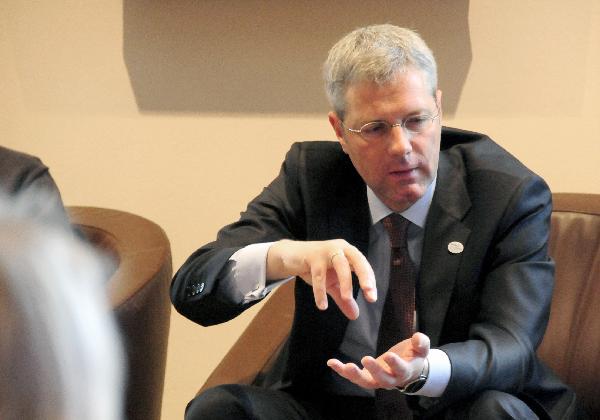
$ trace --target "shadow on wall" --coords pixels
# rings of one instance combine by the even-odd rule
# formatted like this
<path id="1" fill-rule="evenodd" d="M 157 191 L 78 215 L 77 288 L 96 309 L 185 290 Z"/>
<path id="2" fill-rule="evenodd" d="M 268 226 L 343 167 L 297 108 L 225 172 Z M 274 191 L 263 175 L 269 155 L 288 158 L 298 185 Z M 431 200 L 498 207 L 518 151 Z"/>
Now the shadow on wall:
<path id="1" fill-rule="evenodd" d="M 357 27 L 377 23 L 391 23 L 417 30 L 433 50 L 438 62 L 440 87 L 444 92 L 444 112 L 451 117 L 455 112 L 472 58 L 468 22 L 469 0 L 456 0 L 451 2 L 412 0 L 390 1 L 353 0 L 342 2 L 308 1 L 304 2 L 253 0 L 227 2 L 218 0 L 187 0 L 175 2 L 149 2 L 141 0 L 124 0 L 124 58 L 138 107 L 143 112 L 218 113 L 321 114 L 328 110 L 321 75 L 321 67 L 330 47 L 344 34 Z"/>

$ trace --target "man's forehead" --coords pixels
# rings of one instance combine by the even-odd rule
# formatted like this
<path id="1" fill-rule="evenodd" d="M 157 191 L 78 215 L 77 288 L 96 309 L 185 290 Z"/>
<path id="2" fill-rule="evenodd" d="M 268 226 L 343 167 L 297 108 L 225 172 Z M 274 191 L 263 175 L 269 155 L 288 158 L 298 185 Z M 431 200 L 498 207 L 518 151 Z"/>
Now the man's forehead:
<path id="1" fill-rule="evenodd" d="M 436 100 L 422 72 L 417 70 L 398 73 L 392 80 L 383 83 L 367 80 L 358 81 L 350 84 L 346 90 L 345 98 L 347 115 L 356 113 L 361 114 L 375 112 L 409 113 L 425 111 L 436 105 Z M 364 115 L 354 115 L 359 118 Z"/>

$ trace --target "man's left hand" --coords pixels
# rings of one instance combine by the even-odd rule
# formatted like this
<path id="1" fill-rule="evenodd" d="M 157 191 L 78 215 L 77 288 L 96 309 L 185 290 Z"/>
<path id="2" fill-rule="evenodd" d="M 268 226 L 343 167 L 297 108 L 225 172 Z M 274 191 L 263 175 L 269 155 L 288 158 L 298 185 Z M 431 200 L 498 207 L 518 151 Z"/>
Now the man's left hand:
<path id="1" fill-rule="evenodd" d="M 343 363 L 336 359 L 328 360 L 327 365 L 343 377 L 364 388 L 371 389 L 381 388 L 390 389 L 396 387 L 402 387 L 418 378 L 423 368 L 430 346 L 430 340 L 425 334 L 415 333 L 412 337 L 395 345 L 386 352 L 375 359 L 370 356 L 366 356 L 361 359 L 362 369 L 353 363 Z"/>

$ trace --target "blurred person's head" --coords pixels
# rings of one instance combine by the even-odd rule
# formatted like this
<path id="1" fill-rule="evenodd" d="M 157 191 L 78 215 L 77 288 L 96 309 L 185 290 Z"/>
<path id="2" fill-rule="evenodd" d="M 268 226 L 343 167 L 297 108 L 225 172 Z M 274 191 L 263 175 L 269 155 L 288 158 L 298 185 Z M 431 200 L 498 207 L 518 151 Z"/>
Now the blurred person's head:
<path id="1" fill-rule="evenodd" d="M 18 197 L 15 204 L 0 196 L 0 420 L 20 419 L 68 420 L 73 419 L 121 419 L 122 401 L 122 349 L 106 296 L 104 263 L 94 252 L 63 228 L 28 217 L 28 209 L 36 208 L 29 198 Z"/>

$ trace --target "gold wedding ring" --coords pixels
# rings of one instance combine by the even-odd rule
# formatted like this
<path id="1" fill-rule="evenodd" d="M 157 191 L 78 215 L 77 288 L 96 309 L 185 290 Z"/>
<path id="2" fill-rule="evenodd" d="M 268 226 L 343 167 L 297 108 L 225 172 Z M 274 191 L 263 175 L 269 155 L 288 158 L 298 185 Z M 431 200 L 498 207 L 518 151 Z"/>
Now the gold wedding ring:
<path id="1" fill-rule="evenodd" d="M 336 256 L 343 256 L 345 255 L 343 251 L 340 250 L 331 255 L 330 258 L 331 264 L 333 264 L 333 261 Z"/>

